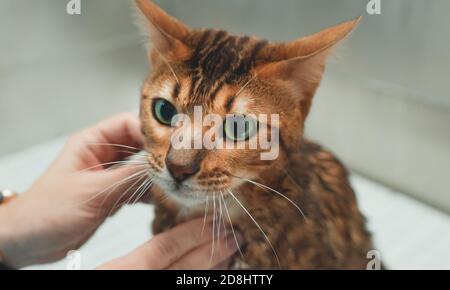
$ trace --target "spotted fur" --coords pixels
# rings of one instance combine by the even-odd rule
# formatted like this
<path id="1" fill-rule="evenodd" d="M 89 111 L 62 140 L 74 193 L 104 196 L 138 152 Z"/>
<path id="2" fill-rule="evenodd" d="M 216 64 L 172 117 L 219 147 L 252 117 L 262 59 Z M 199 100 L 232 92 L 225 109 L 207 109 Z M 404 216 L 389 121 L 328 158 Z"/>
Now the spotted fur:
<path id="1" fill-rule="evenodd" d="M 254 37 L 236 36 L 222 30 L 193 30 L 169 15 L 149 0 L 137 0 L 137 5 L 142 12 L 153 44 L 148 53 L 153 69 L 142 88 L 141 109 L 142 130 L 146 138 L 146 150 L 149 154 L 149 174 L 156 180 L 152 191 L 156 217 L 152 227 L 155 234 L 164 231 L 183 221 L 204 214 L 204 200 L 222 195 L 231 212 L 232 226 L 243 234 L 245 242 L 242 248 L 243 256 L 236 255 L 231 265 L 235 268 L 268 269 L 365 269 L 367 252 L 373 249 L 370 234 L 365 227 L 365 220 L 358 208 L 355 195 L 349 182 L 347 170 L 333 154 L 303 137 L 304 124 L 316 90 L 322 78 L 326 59 L 335 45 L 357 25 L 358 19 L 327 29 L 317 34 L 288 43 L 274 43 Z M 152 114 L 151 105 L 154 98 L 163 98 L 169 101 L 181 112 L 191 115 L 195 105 L 203 106 L 205 113 L 213 113 L 224 116 L 228 113 L 280 114 L 280 128 L 270 128 L 280 130 L 280 155 L 274 160 L 260 160 L 262 149 L 222 150 L 187 152 L 173 149 L 170 144 L 171 128 L 160 125 Z M 171 187 L 172 181 L 167 169 L 168 157 L 179 165 L 195 167 L 199 171 L 177 187 Z M 231 192 L 238 198 L 263 230 L 264 234 L 232 198 Z M 248 179 L 261 183 L 274 191 L 243 180 Z M 207 214 L 213 213 L 210 207 Z"/>

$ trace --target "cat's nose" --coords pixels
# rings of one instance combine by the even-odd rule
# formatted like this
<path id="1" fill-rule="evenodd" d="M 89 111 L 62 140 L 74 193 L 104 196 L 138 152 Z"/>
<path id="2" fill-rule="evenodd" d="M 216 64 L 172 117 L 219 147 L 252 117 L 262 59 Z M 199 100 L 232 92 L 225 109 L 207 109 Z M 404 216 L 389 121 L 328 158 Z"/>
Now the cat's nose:
<path id="1" fill-rule="evenodd" d="M 201 161 L 199 157 L 199 152 L 192 150 L 175 150 L 171 148 L 168 153 L 165 160 L 166 166 L 169 172 L 173 178 L 177 183 L 180 183 L 192 176 L 196 174 L 199 170 Z"/>
<path id="2" fill-rule="evenodd" d="M 198 172 L 198 168 L 191 166 L 187 166 L 171 163 L 167 163 L 166 161 L 166 163 L 168 170 L 173 178 L 177 183 L 181 183 L 182 182 L 191 176 Z"/>

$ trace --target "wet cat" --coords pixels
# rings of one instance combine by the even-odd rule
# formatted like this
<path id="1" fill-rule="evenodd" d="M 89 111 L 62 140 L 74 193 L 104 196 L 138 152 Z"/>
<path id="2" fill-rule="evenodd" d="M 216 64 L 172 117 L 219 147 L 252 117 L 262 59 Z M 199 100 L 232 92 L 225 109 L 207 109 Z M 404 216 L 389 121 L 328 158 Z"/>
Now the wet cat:
<path id="1" fill-rule="evenodd" d="M 137 6 L 144 26 L 150 37 L 149 60 L 153 69 L 142 86 L 140 113 L 148 158 L 149 174 L 154 182 L 152 192 L 157 214 L 152 229 L 157 233 L 169 229 L 184 220 L 205 214 L 215 216 L 217 233 L 224 224 L 243 235 L 245 242 L 233 262 L 232 268 L 269 269 L 364 269 L 367 263 L 366 255 L 372 248 L 371 237 L 365 226 L 365 220 L 358 208 L 354 192 L 349 183 L 347 170 L 330 152 L 303 138 L 304 123 L 310 109 L 313 97 L 321 81 L 326 60 L 333 48 L 357 26 L 359 18 L 330 28 L 313 35 L 286 43 L 274 43 L 254 37 L 236 36 L 222 30 L 194 30 L 169 15 L 150 0 L 136 0 Z M 214 114 L 222 117 L 222 138 L 236 145 L 250 143 L 264 127 L 268 133 L 278 129 L 277 152 L 276 158 L 260 158 L 267 148 L 235 148 L 231 149 L 175 148 L 172 136 L 180 125 L 173 120 L 179 113 L 192 117 L 199 106 L 204 114 Z M 254 114 L 278 115 L 279 121 L 252 119 L 229 120 L 227 116 L 248 116 Z M 190 134 L 188 144 L 205 135 L 201 128 L 199 134 Z M 237 129 L 239 121 L 243 124 L 241 132 Z"/>

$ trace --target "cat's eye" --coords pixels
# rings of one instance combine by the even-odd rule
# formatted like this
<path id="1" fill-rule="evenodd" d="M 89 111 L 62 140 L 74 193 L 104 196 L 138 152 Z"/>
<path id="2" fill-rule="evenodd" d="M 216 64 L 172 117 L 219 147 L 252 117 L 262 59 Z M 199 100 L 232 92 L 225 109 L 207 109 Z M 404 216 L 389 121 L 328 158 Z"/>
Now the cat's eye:
<path id="1" fill-rule="evenodd" d="M 171 126 L 172 124 L 172 120 L 177 114 L 177 109 L 168 101 L 164 99 L 156 99 L 153 104 L 153 110 L 154 116 L 158 122 L 159 121 L 162 124 L 167 126 Z"/>
<path id="2" fill-rule="evenodd" d="M 243 116 L 235 115 L 235 116 L 227 118 L 224 123 L 223 128 L 223 133 L 226 138 L 230 140 L 238 142 L 239 141 L 243 141 L 247 140 L 253 136 L 257 131 L 257 121 L 252 118 Z"/>

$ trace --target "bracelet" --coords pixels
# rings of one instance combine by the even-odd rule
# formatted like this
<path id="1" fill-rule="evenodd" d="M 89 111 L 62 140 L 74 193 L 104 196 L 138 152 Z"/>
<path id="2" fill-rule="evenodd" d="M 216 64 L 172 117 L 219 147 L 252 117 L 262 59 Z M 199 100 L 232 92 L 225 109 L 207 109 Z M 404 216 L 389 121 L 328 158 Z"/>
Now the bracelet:
<path id="1" fill-rule="evenodd" d="M 5 204 L 9 202 L 13 199 L 17 197 L 18 195 L 17 193 L 13 191 L 8 189 L 3 189 L 5 190 L 0 190 L 0 205 Z"/>

